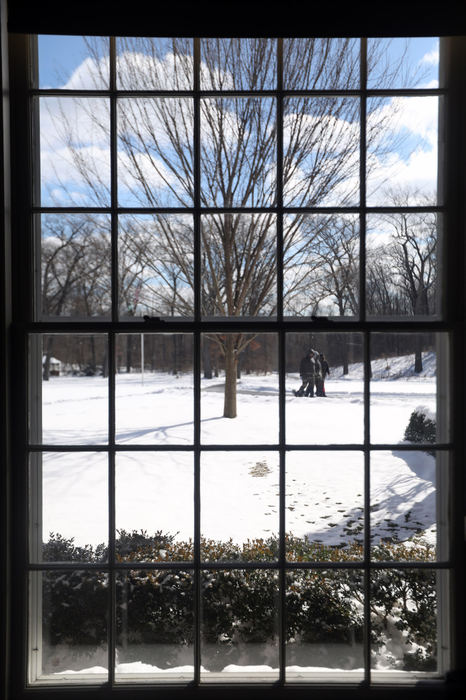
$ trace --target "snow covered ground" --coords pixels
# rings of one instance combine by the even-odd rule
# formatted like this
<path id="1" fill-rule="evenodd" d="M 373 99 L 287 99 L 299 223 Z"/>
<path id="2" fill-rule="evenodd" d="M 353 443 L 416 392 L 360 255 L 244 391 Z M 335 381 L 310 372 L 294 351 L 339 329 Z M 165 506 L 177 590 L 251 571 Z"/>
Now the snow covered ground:
<path id="1" fill-rule="evenodd" d="M 266 376 L 244 375 L 238 383 L 238 418 L 223 418 L 223 378 L 202 381 L 201 408 L 201 439 L 204 444 L 220 446 L 218 450 L 203 452 L 201 463 L 201 530 L 206 539 L 232 539 L 238 543 L 279 533 L 279 491 L 278 454 L 273 450 L 221 451 L 224 444 L 276 445 L 278 441 L 278 375 L 272 374 Z M 286 532 L 334 545 L 363 538 L 364 468 L 362 451 L 310 451 L 295 449 L 286 454 Z M 194 472 L 192 451 L 133 451 L 116 454 L 116 529 L 170 532 L 183 540 L 193 536 L 193 504 Z M 76 544 L 107 542 L 108 461 L 106 453 L 48 453 L 43 456 L 43 540 L 52 532 L 75 538 Z M 435 459 L 426 453 L 385 450 L 371 453 L 371 521 L 373 542 L 395 534 L 401 541 L 421 531 L 429 541 L 435 542 Z M 116 444 L 130 446 L 151 445 L 193 445 L 193 377 L 146 372 L 143 379 L 140 374 L 119 374 L 116 380 Z M 300 384 L 297 373 L 286 376 L 286 437 L 288 444 L 355 445 L 363 443 L 363 369 L 361 364 L 350 366 L 350 374 L 343 376 L 340 368 L 332 368 L 326 383 L 327 397 L 296 398 L 291 391 Z M 372 362 L 370 430 L 372 443 L 401 443 L 412 410 L 421 405 L 436 414 L 435 355 L 425 353 L 423 376 L 413 375 L 413 356 Z M 43 444 L 106 444 L 108 380 L 100 377 L 60 377 L 43 383 Z"/>
<path id="2" fill-rule="evenodd" d="M 362 540 L 364 532 L 364 464 L 362 450 L 308 451 L 298 448 L 305 444 L 336 445 L 363 444 L 363 367 L 352 365 L 347 376 L 335 367 L 326 382 L 327 398 L 296 398 L 292 392 L 301 384 L 297 373 L 286 376 L 286 439 L 295 448 L 286 454 L 286 532 L 333 546 Z M 240 543 L 256 538 L 266 538 L 279 532 L 279 479 L 277 451 L 271 448 L 278 443 L 278 375 L 243 375 L 238 384 L 238 418 L 223 419 L 223 378 L 202 381 L 201 406 L 201 441 L 220 448 L 201 454 L 201 532 L 206 538 Z M 194 468 L 192 451 L 144 451 L 137 449 L 116 455 L 116 529 L 170 532 L 182 541 L 193 537 Z M 389 537 L 404 541 L 416 533 L 435 545 L 436 535 L 435 459 L 427 453 L 392 449 L 372 452 L 370 466 L 371 535 L 374 545 Z M 108 459 L 106 452 L 46 453 L 43 460 L 43 538 L 46 542 L 51 532 L 74 538 L 76 545 L 107 543 Z M 116 442 L 123 446 L 164 445 L 189 446 L 193 444 L 193 376 L 147 373 L 122 375 L 116 377 Z M 423 375 L 414 375 L 413 356 L 372 362 L 370 430 L 373 443 L 398 445 L 402 440 L 411 412 L 420 405 L 435 415 L 437 398 L 435 355 L 425 354 Z M 43 383 L 43 443 L 59 445 L 105 445 L 108 438 L 108 380 L 100 377 L 61 377 Z M 290 658 L 289 678 L 299 682 L 321 672 L 338 681 L 337 668 L 362 678 L 362 645 L 335 645 L 297 646 Z M 154 677 L 190 680 L 193 675 L 192 648 L 175 649 L 171 667 L 156 665 L 161 651 L 134 649 L 135 658 L 118 658 L 116 670 L 120 680 Z M 243 678 L 276 680 L 278 669 L 278 650 L 270 647 L 270 661 L 255 666 L 252 645 L 237 654 L 236 663 L 218 657 L 218 648 L 202 652 L 207 681 L 239 675 Z M 64 680 L 105 675 L 106 649 L 50 648 L 44 658 L 48 673 L 59 673 Z M 384 654 L 395 645 L 394 657 L 402 659 L 406 646 L 395 627 Z M 261 449 L 222 451 L 221 445 L 262 445 Z M 377 669 L 389 668 L 380 653 L 374 663 Z M 218 666 L 221 673 L 209 673 Z"/>

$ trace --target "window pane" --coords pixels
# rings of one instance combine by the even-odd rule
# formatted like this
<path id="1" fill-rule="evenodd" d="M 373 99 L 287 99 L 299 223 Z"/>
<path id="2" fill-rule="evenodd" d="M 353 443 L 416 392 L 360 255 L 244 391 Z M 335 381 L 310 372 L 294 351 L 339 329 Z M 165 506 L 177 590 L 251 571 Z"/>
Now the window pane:
<path id="1" fill-rule="evenodd" d="M 201 89 L 208 90 L 259 90 L 274 89 L 276 84 L 276 40 L 263 38 L 203 38 L 201 42 Z"/>
<path id="2" fill-rule="evenodd" d="M 202 572 L 201 584 L 202 588 L 201 649 L 201 677 L 203 682 L 231 682 L 237 681 L 264 682 L 277 680 L 279 672 L 278 621 L 278 576 L 275 572 L 263 570 L 208 571 Z"/>
<path id="3" fill-rule="evenodd" d="M 202 455 L 201 466 L 201 532 L 203 539 L 201 543 L 201 556 L 205 561 L 228 560 L 252 560 L 263 561 L 277 559 L 278 555 L 279 509 L 279 488 L 278 455 L 274 453 L 244 452 L 207 452 Z"/>
<path id="4" fill-rule="evenodd" d="M 109 85 L 109 37 L 104 37 L 49 35 L 40 35 L 38 39 L 39 69 L 39 88 L 44 89 L 54 88 L 73 89 L 87 89 L 91 90 L 108 89 Z"/>
<path id="5" fill-rule="evenodd" d="M 277 338 L 275 334 L 261 334 L 230 333 L 226 334 L 204 334 L 203 339 L 203 363 L 204 375 L 201 387 L 201 439 L 204 444 L 269 444 L 278 442 L 278 363 Z"/>
<path id="6" fill-rule="evenodd" d="M 109 101 L 103 98 L 91 97 L 44 97 L 39 99 L 40 119 L 40 201 L 34 202 L 38 205 L 57 207 L 110 206 L 110 118 Z"/>
<path id="7" fill-rule="evenodd" d="M 41 279 L 40 286 L 40 316 L 45 317 L 63 316 L 77 319 L 93 317 L 109 317 L 111 312 L 111 235 L 110 218 L 104 215 L 86 214 L 63 214 L 58 215 L 43 215 L 35 221 L 40 230 Z"/>
<path id="8" fill-rule="evenodd" d="M 288 444 L 354 444 L 363 442 L 364 412 L 363 338 L 361 334 L 351 333 L 288 333 L 286 341 L 286 437 Z"/>
<path id="9" fill-rule="evenodd" d="M 276 312 L 277 295 L 276 284 L 277 251 L 276 230 L 276 219 L 274 215 L 248 214 L 221 214 L 202 217 L 201 242 L 202 272 L 202 311 L 205 318 L 226 316 L 236 318 L 240 317 L 251 318 L 259 316 L 274 316 Z"/>
<path id="10" fill-rule="evenodd" d="M 241 98 L 215 98 L 203 99 L 201 103 L 201 201 L 204 206 L 233 207 L 250 207 L 271 206 L 275 203 L 276 137 L 276 113 L 275 100 L 268 98 Z"/>
<path id="11" fill-rule="evenodd" d="M 438 124 L 439 98 L 435 96 L 388 97 L 368 98 L 367 133 L 367 203 L 374 206 L 427 206 L 437 204 L 438 144 Z"/>
<path id="12" fill-rule="evenodd" d="M 123 682 L 176 682 L 193 680 L 194 672 L 194 623 L 193 616 L 194 600 L 192 574 L 180 570 L 172 571 L 131 570 L 116 576 L 117 635 L 116 646 L 116 680 Z"/>
<path id="13" fill-rule="evenodd" d="M 448 555 L 442 545 L 445 540 L 445 525 L 447 508 L 446 499 L 440 502 L 438 487 L 447 475 L 447 455 L 441 452 L 401 451 L 371 453 L 371 524 L 372 556 L 374 560 L 423 561 L 431 561 Z"/>
<path id="14" fill-rule="evenodd" d="M 291 682 L 305 682 L 322 680 L 328 682 L 360 682 L 364 674 L 363 627 L 363 588 L 362 573 L 355 571 L 296 570 L 287 573 L 286 596 L 286 619 L 287 633 L 286 656 L 287 662 L 286 679 Z"/>
<path id="15" fill-rule="evenodd" d="M 284 38 L 283 46 L 284 58 L 284 89 L 300 90 L 325 89 L 357 89 L 359 85 L 359 39 L 351 38 L 296 38 Z"/>
<path id="16" fill-rule="evenodd" d="M 106 453 L 72 452 L 74 453 L 35 453 L 30 456 L 30 501 L 35 504 L 31 519 L 31 554 L 33 561 L 70 561 L 95 562 L 107 560 L 108 524 L 108 458 Z M 41 499 L 36 495 L 41 493 Z"/>
<path id="17" fill-rule="evenodd" d="M 342 561 L 363 559 L 364 517 L 364 460 L 361 452 L 296 452 L 287 453 L 286 462 L 286 505 L 287 559 L 291 561 Z"/>
<path id="18" fill-rule="evenodd" d="M 372 336 L 371 347 L 370 421 L 371 441 L 377 443 L 423 442 L 428 443 L 448 439 L 448 417 L 445 413 L 448 389 L 446 373 L 446 338 L 440 334 L 416 333 L 412 334 L 394 333 L 377 333 Z M 439 369 L 442 378 L 441 383 L 437 380 L 437 356 L 443 360 Z"/>
<path id="19" fill-rule="evenodd" d="M 384 682 L 383 671 L 390 671 L 393 679 L 393 671 L 429 672 L 434 674 L 437 670 L 437 611 L 438 587 L 446 572 L 418 569 L 388 570 L 372 571 L 371 578 L 372 642 L 371 664 L 374 671 L 373 679 L 376 683 L 379 675 Z"/>
<path id="20" fill-rule="evenodd" d="M 161 561 L 165 560 L 180 561 L 193 560 L 194 497 L 194 470 L 192 454 L 179 452 L 132 452 L 126 454 L 122 453 L 116 454 L 116 549 L 118 561 Z"/>
<path id="21" fill-rule="evenodd" d="M 439 217 L 435 214 L 427 212 L 404 213 L 369 216 L 367 220 L 367 251 L 366 274 L 367 312 L 371 317 L 421 316 L 439 316 L 441 310 L 439 294 L 440 287 L 438 259 Z M 408 199 L 401 199 L 399 203 L 408 204 Z"/>
<path id="22" fill-rule="evenodd" d="M 124 37 L 116 37 L 117 61 L 117 88 L 123 90 L 188 90 L 193 88 L 193 71 L 192 40 L 185 38 Z"/>
<path id="23" fill-rule="evenodd" d="M 159 207 L 192 206 L 193 198 L 193 101 L 186 98 L 168 98 L 137 97 L 118 100 L 118 200 L 120 206 L 131 207 Z"/>
<path id="24" fill-rule="evenodd" d="M 119 217 L 118 254 L 119 280 L 119 300 L 120 318 L 148 315 L 152 316 L 192 318 L 194 313 L 193 228 L 192 217 L 187 215 L 129 215 Z"/>
<path id="25" fill-rule="evenodd" d="M 34 443 L 72 445 L 79 444 L 83 445 L 107 443 L 108 438 L 108 361 L 107 338 L 102 335 L 30 335 L 30 413 L 29 422 L 30 440 Z"/>
<path id="26" fill-rule="evenodd" d="M 359 200 L 359 150 L 360 128 L 360 104 L 357 98 L 328 96 L 330 97 L 292 97 L 284 100 L 284 151 L 283 174 L 284 199 L 286 206 L 344 206 L 357 205 Z"/>
<path id="27" fill-rule="evenodd" d="M 30 643 L 32 659 L 30 669 L 32 680 L 43 680 L 65 683 L 81 684 L 89 681 L 100 683 L 107 681 L 108 650 L 107 645 L 108 575 L 99 571 L 85 570 L 33 572 L 29 575 L 30 603 L 32 607 L 31 615 L 34 622 L 30 629 Z M 37 620 L 38 608 L 42 611 L 41 620 Z"/>
<path id="28" fill-rule="evenodd" d="M 359 316 L 359 218 L 355 215 L 336 214 L 322 215 L 299 215 L 287 216 L 284 221 L 284 311 L 286 316 L 307 317 L 318 315 L 338 317 Z"/>
<path id="29" fill-rule="evenodd" d="M 116 438 L 119 443 L 132 444 L 180 444 L 184 445 L 193 443 L 193 342 L 191 334 L 118 334 L 116 338 Z"/>
<path id="30" fill-rule="evenodd" d="M 435 37 L 421 37 L 409 38 L 368 38 L 368 88 L 372 89 L 403 88 L 417 88 L 438 87 L 439 47 L 439 40 Z"/>

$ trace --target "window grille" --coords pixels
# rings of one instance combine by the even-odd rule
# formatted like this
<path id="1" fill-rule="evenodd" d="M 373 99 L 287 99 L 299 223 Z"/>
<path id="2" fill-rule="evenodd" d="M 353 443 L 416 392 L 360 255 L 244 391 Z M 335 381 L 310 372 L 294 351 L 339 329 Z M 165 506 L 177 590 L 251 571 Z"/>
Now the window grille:
<path id="1" fill-rule="evenodd" d="M 440 259 L 445 245 L 442 233 L 445 211 L 442 188 L 434 199 L 379 201 L 369 161 L 375 158 L 373 107 L 398 99 L 437 100 L 441 114 L 446 88 L 384 84 L 368 64 L 372 40 L 356 39 L 326 48 L 347 52 L 346 74 L 309 83 L 292 73 L 292 42 L 285 39 L 262 41 L 183 39 L 179 59 L 190 81 L 150 85 L 150 74 L 140 73 L 141 84 L 129 82 L 121 65 L 131 74 L 130 43 L 111 37 L 103 43 L 109 53 L 95 60 L 104 73 L 63 88 L 42 86 L 36 38 L 31 38 L 36 71 L 28 92 L 33 136 L 31 198 L 25 229 L 30 235 L 32 282 L 26 291 L 34 301 L 24 320 L 28 357 L 29 422 L 28 426 L 29 554 L 27 566 L 29 599 L 28 680 L 31 685 L 167 684 L 252 683 L 259 684 L 358 683 L 364 686 L 442 678 L 450 667 L 448 616 L 449 571 L 452 567 L 448 519 L 452 440 L 448 419 L 451 401 L 449 366 L 450 340 L 455 331 L 442 292 L 449 284 L 440 265 L 431 306 L 400 307 L 387 313 L 374 311 L 369 298 L 370 238 L 382 220 L 399 236 L 399 252 L 407 251 L 402 226 L 430 225 Z M 276 379 L 272 391 L 276 422 L 265 431 L 258 418 L 257 440 L 242 436 L 231 419 L 230 438 L 216 441 L 205 427 L 204 348 L 211 343 L 221 348 L 255 338 L 269 352 Z M 289 368 L 297 346 L 344 347 L 348 357 L 361 365 L 356 439 L 341 424 L 332 440 L 299 434 L 293 427 L 291 386 L 298 372 Z M 125 398 L 119 372 L 129 348 L 138 353 L 142 383 L 149 349 L 159 358 L 166 345 L 183 346 L 182 360 L 190 377 L 189 404 L 181 408 L 189 429 L 164 441 L 156 430 L 152 439 L 127 442 L 121 416 Z M 374 425 L 378 406 L 371 374 L 382 347 L 403 347 L 413 356 L 421 345 L 437 356 L 435 407 L 436 435 L 416 443 Z M 239 311 L 226 301 L 220 310 L 206 260 L 205 232 L 236 223 L 239 236 L 254 216 L 268 225 L 270 264 L 275 267 L 268 302 Z M 254 478 L 274 477 L 274 528 L 267 544 L 262 527 L 262 547 L 216 553 L 205 508 L 214 510 L 222 492 L 207 493 L 205 480 L 227 464 L 229 469 L 246 462 Z M 293 479 L 303 484 L 303 464 L 324 459 L 335 467 L 328 486 L 336 489 L 346 463 L 359 464 L 358 508 L 362 517 L 346 525 L 351 546 L 322 545 L 316 537 L 307 553 L 298 550 L 307 540 L 294 537 L 288 526 L 297 520 L 289 491 Z M 305 306 L 291 294 L 293 248 L 289 249 L 290 232 L 298 219 L 303 233 L 308 226 L 318 251 L 320 230 L 330 235 L 333 220 L 354 233 L 354 306 Z M 357 132 L 351 176 L 354 190 L 343 190 L 333 200 L 323 195 L 300 202 L 296 193 L 307 184 L 291 179 L 289 143 L 296 108 L 301 119 L 326 118 L 326 102 L 345 115 L 335 143 L 329 133 L 327 148 L 334 154 L 350 132 Z M 153 456 L 152 485 L 176 467 L 185 480 L 180 494 L 177 477 L 171 482 L 172 508 L 190 512 L 192 523 L 189 552 L 166 539 L 154 554 L 132 540 L 125 551 L 121 515 L 132 462 Z M 183 301 L 163 308 L 155 292 L 144 308 L 144 283 L 133 283 L 130 302 L 122 291 L 123 222 L 144 228 L 148 221 L 160 239 L 177 224 L 190 263 L 182 273 Z M 241 191 L 241 177 L 229 199 L 218 198 L 214 178 L 208 183 L 207 163 L 215 149 L 206 133 L 212 112 L 245 116 L 240 107 L 247 105 L 253 117 L 267 112 L 270 130 L 255 134 L 270 149 L 251 195 Z M 106 259 L 106 277 L 96 281 L 98 311 L 86 312 L 83 290 L 74 289 L 81 305 L 67 311 L 44 302 L 44 249 L 52 236 L 66 247 L 75 221 L 87 221 L 103 234 L 98 255 Z M 75 112 L 62 123 L 72 143 L 81 123 L 101 112 L 108 146 L 99 171 L 89 168 L 90 178 L 102 177 L 94 200 L 83 191 L 48 194 L 43 185 L 47 168 L 43 136 L 50 113 Z M 383 494 L 382 461 L 390 454 L 413 465 L 433 459 L 435 548 L 418 544 L 406 510 L 403 524 L 410 535 L 407 548 L 390 531 L 395 513 L 386 516 L 383 536 L 373 483 Z M 166 174 L 166 198 L 150 188 L 142 205 L 135 165 L 133 188 L 121 180 L 124 146 L 133 157 L 139 117 L 152 103 L 176 130 L 181 121 L 192 140 L 181 153 L 166 156 L 174 161 L 189 154 L 190 162 L 179 165 L 192 179 L 174 183 Z M 97 400 L 107 407 L 97 423 L 87 415 L 63 417 L 63 433 L 53 409 L 44 399 L 44 357 L 49 373 L 53 347 L 78 349 L 81 344 L 93 349 L 95 364 L 107 379 Z M 402 589 L 408 579 L 416 592 L 427 588 L 437 650 L 424 653 L 416 642 L 386 670 L 379 651 L 391 639 L 381 611 L 381 590 L 387 578 Z M 63 542 L 43 530 L 49 506 L 57 497 L 46 478 L 56 466 L 70 480 L 61 493 L 70 515 L 86 517 L 86 492 L 70 500 L 78 474 L 102 475 L 92 514 L 107 533 L 102 553 L 55 553 Z M 356 606 L 345 611 L 352 626 L 350 634 L 341 632 L 347 647 L 347 666 L 330 670 L 318 655 L 319 622 L 298 634 L 314 636 L 314 646 L 293 639 L 291 599 L 305 619 L 308 603 L 292 593 L 309 591 L 317 578 L 331 608 L 351 590 Z M 164 634 L 165 669 L 131 669 L 131 629 L 124 613 L 136 602 L 136 582 L 152 582 L 163 597 L 164 579 L 174 602 L 163 603 L 177 618 Z M 85 590 L 96 609 L 92 624 L 101 626 L 98 648 L 78 674 L 59 660 L 61 623 L 51 601 L 60 585 L 65 592 Z M 207 603 L 206 589 L 224 586 L 264 590 L 268 638 L 255 620 L 241 655 L 218 621 L 226 599 Z M 244 62 L 237 76 L 205 69 L 209 50 L 218 62 L 227 60 L 228 51 L 264 50 L 272 63 L 248 85 Z M 244 520 L 250 516 L 249 501 L 238 488 L 230 497 L 236 506 L 245 497 Z M 182 654 L 172 639 L 180 628 L 189 629 Z M 58 183 L 66 178 L 59 158 L 54 166 Z M 76 645 L 91 648 L 95 628 Z M 306 40 L 300 40 L 295 51 L 310 51 Z M 326 654 L 333 644 L 331 630 L 325 639 Z M 408 622 L 403 618 L 405 636 L 415 632 Z M 175 672 L 170 668 L 169 653 L 176 656 Z M 86 167 L 72 164 L 83 179 Z M 253 645 L 269 645 L 268 656 Z M 386 355 L 387 370 L 397 353 Z M 83 364 L 66 371 L 83 373 Z M 163 403 L 152 404 L 163 415 Z M 216 178 L 224 177 L 218 162 Z"/>

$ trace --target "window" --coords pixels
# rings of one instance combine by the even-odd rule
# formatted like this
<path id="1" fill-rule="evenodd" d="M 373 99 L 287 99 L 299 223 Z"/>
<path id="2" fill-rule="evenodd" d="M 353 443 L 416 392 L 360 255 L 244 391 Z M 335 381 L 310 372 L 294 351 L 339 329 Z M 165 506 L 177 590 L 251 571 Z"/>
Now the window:
<path id="1" fill-rule="evenodd" d="M 448 259 L 450 222 L 435 150 L 448 91 L 436 72 L 437 40 L 313 39 L 179 39 L 29 37 L 34 72 L 27 94 L 30 108 L 32 181 L 24 229 L 31 275 L 22 306 L 25 322 L 19 345 L 28 358 L 27 490 L 29 503 L 27 677 L 30 686 L 240 684 L 405 684 L 443 679 L 452 667 L 450 595 L 454 556 L 450 520 L 455 442 L 451 427 L 451 366 L 457 331 L 447 304 L 452 294 L 444 261 Z M 69 73 L 53 82 L 47 66 L 65 43 Z M 300 396 L 302 356 L 313 365 L 306 391 L 316 396 Z M 325 364 L 312 350 L 327 356 L 331 375 L 318 381 Z"/>

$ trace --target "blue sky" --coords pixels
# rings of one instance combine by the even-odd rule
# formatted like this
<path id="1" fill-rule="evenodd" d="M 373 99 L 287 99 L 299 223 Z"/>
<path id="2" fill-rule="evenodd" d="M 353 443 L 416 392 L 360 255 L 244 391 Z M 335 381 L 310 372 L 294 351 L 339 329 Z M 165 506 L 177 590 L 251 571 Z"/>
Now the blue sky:
<path id="1" fill-rule="evenodd" d="M 73 125 L 73 139 L 77 151 L 109 190 L 109 150 L 108 133 L 109 125 L 108 102 L 105 98 L 94 98 L 87 102 L 106 128 L 103 132 L 77 101 L 46 97 L 41 102 L 41 147 L 42 205 L 91 204 L 87 185 L 79 173 L 67 146 L 60 109 L 65 109 L 69 125 Z M 371 205 L 378 204 L 386 184 L 395 182 L 401 186 L 422 190 L 423 194 L 435 196 L 437 172 L 437 125 L 438 103 L 436 96 L 385 97 L 369 118 L 369 127 L 391 112 L 397 114 L 396 119 L 391 118 L 391 127 L 384 132 L 384 155 L 373 157 L 369 150 L 368 156 L 372 163 L 368 180 L 368 198 Z M 96 68 L 88 58 L 88 51 L 83 37 L 47 36 L 39 36 L 39 62 L 40 88 L 52 87 L 95 88 Z M 381 40 L 388 48 L 378 65 L 380 74 L 384 75 L 397 61 L 407 47 L 408 64 L 414 68 L 418 67 L 423 78 L 413 83 L 408 80 L 386 85 L 377 80 L 377 66 L 369 81 L 369 86 L 405 88 L 410 87 L 436 87 L 438 74 L 438 39 L 426 38 Z M 140 153 L 140 167 L 146 174 L 153 187 L 157 188 L 161 171 L 169 179 L 162 163 L 158 162 L 159 173 L 153 182 L 156 172 L 150 158 Z M 124 160 L 124 154 L 119 153 L 121 172 L 131 171 L 132 166 Z M 122 177 L 119 186 L 119 201 L 123 206 L 127 205 Z M 353 125 L 341 123 L 340 131 L 345 134 Z M 165 69 L 170 70 L 171 62 L 167 60 Z M 99 82 L 97 86 L 104 89 L 108 86 Z M 369 39 L 369 54 L 374 40 Z"/>
<path id="2" fill-rule="evenodd" d="M 65 83 L 87 54 L 83 38 L 79 36 L 66 36 L 40 35 L 39 42 L 40 87 L 59 87 Z M 431 55 L 438 45 L 438 39 L 431 37 L 419 37 L 407 39 L 391 39 L 390 58 L 399 56 L 408 41 L 408 53 L 410 61 L 413 65 L 419 63 L 426 56 Z M 437 75 L 438 67 L 434 64 L 423 63 L 424 67 L 428 70 L 428 80 L 435 79 Z"/>

